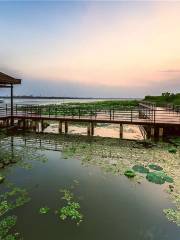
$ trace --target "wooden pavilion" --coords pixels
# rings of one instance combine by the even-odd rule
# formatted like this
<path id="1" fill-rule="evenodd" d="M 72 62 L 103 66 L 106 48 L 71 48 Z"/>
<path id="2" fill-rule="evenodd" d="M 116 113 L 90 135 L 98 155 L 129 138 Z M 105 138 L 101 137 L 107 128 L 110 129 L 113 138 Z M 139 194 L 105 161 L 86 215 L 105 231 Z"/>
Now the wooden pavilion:
<path id="1" fill-rule="evenodd" d="M 11 124 L 13 124 L 13 87 L 14 85 L 21 84 L 21 79 L 17 79 L 13 77 L 8 75 L 1 72 L 0 73 L 0 88 L 10 88 L 11 92 L 11 97 L 10 95 L 11 101 Z"/>

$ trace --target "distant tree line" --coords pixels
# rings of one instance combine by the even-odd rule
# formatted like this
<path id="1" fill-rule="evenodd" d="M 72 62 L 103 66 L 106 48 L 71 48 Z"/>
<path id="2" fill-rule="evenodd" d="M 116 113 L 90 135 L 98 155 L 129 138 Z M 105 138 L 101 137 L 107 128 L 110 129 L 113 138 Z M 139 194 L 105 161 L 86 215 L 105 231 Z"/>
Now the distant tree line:
<path id="1" fill-rule="evenodd" d="M 165 92 L 160 95 L 162 96 L 145 96 L 144 100 L 146 101 L 150 101 L 155 103 L 160 106 L 164 105 L 165 104 L 180 105 L 180 93 L 175 93 L 177 94 L 166 92 Z"/>

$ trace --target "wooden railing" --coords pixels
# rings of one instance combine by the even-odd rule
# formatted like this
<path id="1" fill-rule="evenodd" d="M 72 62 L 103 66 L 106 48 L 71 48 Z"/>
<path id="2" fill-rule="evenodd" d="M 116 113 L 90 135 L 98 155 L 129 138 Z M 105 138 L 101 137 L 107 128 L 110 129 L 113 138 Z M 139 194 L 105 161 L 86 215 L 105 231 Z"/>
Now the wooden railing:
<path id="1" fill-rule="evenodd" d="M 112 122 L 141 123 L 139 124 L 146 123 L 152 123 L 154 124 L 159 123 L 176 124 L 180 124 L 180 113 L 179 109 L 169 111 L 171 110 L 152 108 L 136 107 L 132 108 L 128 107 L 128 108 L 121 107 L 101 109 L 97 108 L 91 108 L 79 107 L 81 108 L 58 105 L 48 106 L 44 105 L 14 105 L 13 110 L 13 116 L 16 117 L 31 118 L 35 118 L 56 119 L 79 120 L 83 121 L 93 120 Z M 6 117 L 11 116 L 11 110 L 10 105 L 0 105 L 0 117 Z"/>

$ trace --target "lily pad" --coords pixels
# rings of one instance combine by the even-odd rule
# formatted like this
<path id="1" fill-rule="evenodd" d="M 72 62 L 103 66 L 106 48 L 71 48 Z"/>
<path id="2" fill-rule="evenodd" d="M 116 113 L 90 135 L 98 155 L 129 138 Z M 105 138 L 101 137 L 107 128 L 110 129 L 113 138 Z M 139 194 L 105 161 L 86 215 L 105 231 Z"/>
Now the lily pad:
<path id="1" fill-rule="evenodd" d="M 152 182 L 158 184 L 164 184 L 165 182 L 164 176 L 163 178 L 161 175 L 157 174 L 157 172 L 151 172 L 147 174 L 146 179 L 150 182 Z"/>
<path id="2" fill-rule="evenodd" d="M 126 170 L 124 173 L 124 175 L 128 177 L 128 178 L 132 178 L 136 176 L 135 172 L 133 170 L 129 169 L 130 170 Z"/>
<path id="3" fill-rule="evenodd" d="M 149 169 L 145 167 L 142 165 L 135 165 L 131 168 L 135 171 L 141 173 L 149 173 Z"/>
<path id="4" fill-rule="evenodd" d="M 152 163 L 153 164 L 149 164 L 148 167 L 151 169 L 158 171 L 162 171 L 163 169 L 163 168 L 157 165 Z"/>
<path id="5" fill-rule="evenodd" d="M 173 178 L 169 176 L 165 173 L 160 171 L 156 171 L 158 172 L 152 172 L 148 174 L 147 173 L 146 179 L 151 182 L 153 182 L 157 184 L 162 184 L 166 182 L 173 183 Z"/>

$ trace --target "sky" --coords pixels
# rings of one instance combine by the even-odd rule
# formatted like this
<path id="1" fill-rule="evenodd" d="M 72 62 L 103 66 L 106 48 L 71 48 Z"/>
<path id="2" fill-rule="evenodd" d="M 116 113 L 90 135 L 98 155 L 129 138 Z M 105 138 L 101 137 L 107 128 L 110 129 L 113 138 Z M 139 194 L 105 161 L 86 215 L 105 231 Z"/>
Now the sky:
<path id="1" fill-rule="evenodd" d="M 172 92 L 180 92 L 180 1 L 74 1 L 17 1 L 0 1 L 0 71 L 22 79 L 22 85 L 15 88 L 15 94 L 26 95 L 88 97 L 142 97 L 146 95 L 157 95 L 167 91 Z M 6 95 L 9 91 L 0 89 L 0 95 Z"/>

